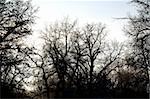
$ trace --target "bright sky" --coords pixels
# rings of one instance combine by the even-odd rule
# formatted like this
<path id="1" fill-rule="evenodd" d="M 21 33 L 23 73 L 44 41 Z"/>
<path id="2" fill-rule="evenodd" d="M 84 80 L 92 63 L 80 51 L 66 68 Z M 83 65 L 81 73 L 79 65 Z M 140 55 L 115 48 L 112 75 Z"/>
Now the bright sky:
<path id="1" fill-rule="evenodd" d="M 127 21 L 125 20 L 118 20 L 114 18 L 120 18 L 125 17 L 130 14 L 134 14 L 136 12 L 135 11 L 134 7 L 130 4 L 129 5 L 129 0 L 32 0 L 33 5 L 37 6 L 39 7 L 39 11 L 37 13 L 38 18 L 36 19 L 36 23 L 33 27 L 34 31 L 33 35 L 27 41 L 27 43 L 32 43 L 36 48 L 41 49 L 41 47 L 42 41 L 38 38 L 40 35 L 40 31 L 45 29 L 46 26 L 57 20 L 60 20 L 67 16 L 69 16 L 69 18 L 73 20 L 78 19 L 79 24 L 83 24 L 93 22 L 101 22 L 104 24 L 106 24 L 106 27 L 108 31 L 108 35 L 109 39 L 118 41 L 123 42 L 125 41 L 125 37 L 124 35 L 123 28 Z M 26 86 L 29 91 L 32 90 L 33 90 L 30 86 Z"/>
<path id="2" fill-rule="evenodd" d="M 83 24 L 89 22 L 87 23 L 94 22 L 101 22 L 104 24 L 106 24 L 106 27 L 108 31 L 108 35 L 109 39 L 114 40 L 121 41 L 121 42 L 125 41 L 125 39 L 124 32 L 122 31 L 124 26 L 126 22 L 126 20 L 118 20 L 114 18 L 117 18 L 126 17 L 127 15 L 135 13 L 134 8 L 129 2 L 131 0 L 32 0 L 33 5 L 38 6 L 39 8 L 39 10 L 37 14 L 38 18 L 36 21 L 36 23 L 33 27 L 34 29 L 34 33 L 32 37 L 31 37 L 35 45 L 41 42 L 37 42 L 37 38 L 39 35 L 41 30 L 45 29 L 46 26 L 52 22 L 55 22 L 56 20 L 60 20 L 67 16 L 69 16 L 70 19 L 78 19 L 79 24 Z"/>

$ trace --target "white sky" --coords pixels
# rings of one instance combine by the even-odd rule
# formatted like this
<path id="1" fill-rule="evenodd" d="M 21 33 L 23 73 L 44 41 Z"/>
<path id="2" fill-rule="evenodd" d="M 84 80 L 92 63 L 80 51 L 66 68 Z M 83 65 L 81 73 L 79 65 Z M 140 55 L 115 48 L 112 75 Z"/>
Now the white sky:
<path id="1" fill-rule="evenodd" d="M 106 27 L 108 31 L 108 37 L 112 40 L 116 40 L 121 42 L 125 41 L 125 38 L 123 30 L 123 26 L 125 25 L 126 21 L 124 20 L 118 20 L 113 18 L 117 18 L 126 17 L 130 12 L 130 14 L 134 14 L 135 12 L 133 6 L 130 4 L 129 3 L 130 0 L 32 0 L 33 5 L 37 6 L 39 7 L 39 11 L 37 13 L 38 19 L 37 17 L 36 23 L 33 27 L 34 31 L 33 35 L 30 39 L 31 41 L 31 38 L 34 45 L 38 45 L 41 44 L 41 41 L 39 41 L 38 37 L 40 33 L 40 31 L 46 29 L 44 28 L 52 22 L 55 22 L 56 20 L 60 20 L 67 16 L 69 16 L 70 19 L 75 20 L 73 19 L 78 19 L 79 24 L 83 24 L 89 22 L 87 23 L 94 22 L 101 22 L 104 24 L 106 24 Z"/>
<path id="2" fill-rule="evenodd" d="M 30 36 L 26 42 L 29 44 L 30 43 L 32 43 L 36 48 L 41 49 L 42 40 L 39 39 L 40 33 L 40 31 L 45 29 L 46 26 L 57 20 L 60 20 L 67 16 L 69 16 L 70 19 L 75 20 L 73 19 L 78 19 L 79 24 L 83 24 L 89 22 L 100 22 L 107 25 L 106 26 L 106 27 L 108 31 L 108 35 L 109 39 L 114 40 L 116 40 L 120 42 L 124 42 L 126 39 L 124 35 L 123 28 L 127 21 L 125 20 L 118 20 L 114 18 L 119 18 L 126 17 L 129 13 L 131 14 L 135 14 L 135 10 L 133 6 L 130 3 L 129 5 L 129 0 L 32 0 L 33 5 L 40 8 L 39 9 L 39 10 L 36 15 L 37 15 L 36 23 L 33 27 L 34 32 L 32 36 Z M 26 86 L 26 89 L 31 90 L 33 90 L 30 86 Z"/>

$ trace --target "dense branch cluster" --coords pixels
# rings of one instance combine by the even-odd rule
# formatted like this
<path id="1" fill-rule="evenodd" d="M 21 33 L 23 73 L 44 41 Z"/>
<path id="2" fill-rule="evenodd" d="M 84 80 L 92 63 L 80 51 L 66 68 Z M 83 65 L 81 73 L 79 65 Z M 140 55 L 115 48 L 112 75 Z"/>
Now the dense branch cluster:
<path id="1" fill-rule="evenodd" d="M 117 42 L 111 42 L 106 39 L 106 26 L 101 23 L 97 23 L 93 24 L 89 23 L 79 27 L 78 22 L 69 20 L 69 18 L 64 18 L 64 20 L 53 23 L 55 24 L 50 24 L 41 34 L 44 41 L 43 48 L 40 52 L 34 47 L 29 47 L 23 42 L 23 38 L 32 33 L 32 29 L 31 26 L 34 22 L 34 15 L 36 11 L 33 7 L 29 1 L 13 0 L 0 0 L 0 50 L 1 82 L 1 97 L 4 98 L 49 98 L 117 98 L 148 98 L 149 89 L 148 88 L 150 77 L 149 79 L 150 65 L 150 4 L 149 0 L 132 0 L 132 3 L 137 4 L 138 9 L 137 11 L 137 15 L 132 17 L 132 16 L 128 18 L 129 22 L 125 32 L 126 32 L 131 40 L 131 42 L 127 42 L 127 46 L 131 46 L 131 49 Z M 26 88 L 33 88 L 30 91 Z M 128 54 L 126 51 L 127 48 Z"/>

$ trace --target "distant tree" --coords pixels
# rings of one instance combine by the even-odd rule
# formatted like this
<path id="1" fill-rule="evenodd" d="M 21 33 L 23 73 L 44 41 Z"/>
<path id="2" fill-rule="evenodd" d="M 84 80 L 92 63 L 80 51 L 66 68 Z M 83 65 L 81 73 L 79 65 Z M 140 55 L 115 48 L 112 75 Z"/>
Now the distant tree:
<path id="1" fill-rule="evenodd" d="M 66 85 L 66 81 L 69 74 L 68 72 L 71 71 L 67 68 L 70 67 L 70 63 L 71 59 L 70 52 L 72 46 L 71 37 L 72 36 L 74 31 L 75 31 L 75 22 L 71 23 L 68 22 L 68 19 L 64 19 L 64 21 L 59 23 L 55 23 L 54 25 L 50 25 L 47 29 L 44 36 L 43 37 L 45 41 L 46 46 L 45 47 L 45 53 L 46 51 L 48 61 L 52 63 L 52 66 L 55 70 L 57 74 L 58 79 L 59 79 L 57 83 L 57 90 L 56 88 L 58 94 L 61 92 L 63 92 L 64 89 Z"/>
<path id="2" fill-rule="evenodd" d="M 1 91 L 5 93 L 2 93 L 2 97 L 11 97 L 11 95 L 6 95 L 6 93 L 8 86 L 10 90 L 20 91 L 22 87 L 22 85 L 26 76 L 25 77 L 24 73 L 26 70 L 22 63 L 25 58 L 23 58 L 27 55 L 23 54 L 28 50 L 24 47 L 26 46 L 21 42 L 23 37 L 24 37 L 27 35 L 31 34 L 31 25 L 34 21 L 34 15 L 35 11 L 29 1 L 24 2 L 20 0 L 1 0 L 0 3 L 0 56 L 1 62 L 0 60 L 1 72 L 1 79 L 2 87 Z M 7 88 L 6 89 L 2 89 L 5 88 Z M 25 90 L 21 91 L 24 92 L 24 91 Z"/>
<path id="3" fill-rule="evenodd" d="M 111 87 L 112 87 L 111 82 L 111 81 L 108 76 L 111 72 L 114 67 L 112 66 L 118 58 L 120 55 L 120 51 L 123 49 L 120 47 L 115 45 L 115 43 L 110 46 L 110 45 L 106 39 L 105 40 L 106 35 L 105 26 L 101 24 L 88 24 L 83 28 L 83 32 L 81 32 L 81 41 L 79 41 L 79 43 L 82 42 L 82 46 L 84 50 L 83 51 L 83 55 L 82 53 L 84 59 L 85 63 L 84 63 L 87 69 L 86 71 L 87 79 L 87 85 L 85 86 L 89 87 L 86 89 L 90 92 L 87 93 L 87 97 L 98 97 L 95 95 L 99 95 L 99 97 L 105 97 L 105 94 L 109 95 L 108 94 L 107 92 L 101 93 L 100 91 L 102 88 L 104 92 L 105 89 L 108 90 L 110 89 L 108 88 Z M 103 83 L 106 82 L 105 84 Z M 108 87 L 106 88 L 107 85 Z"/>
<path id="4" fill-rule="evenodd" d="M 95 25 L 87 24 L 83 31 L 83 35 L 82 38 L 83 42 L 84 46 L 83 44 L 85 51 L 85 53 L 83 53 L 87 56 L 85 57 L 86 59 L 86 63 L 88 64 L 86 64 L 89 71 L 88 75 L 89 73 L 88 80 L 89 78 L 88 83 L 89 89 L 87 90 L 91 91 L 90 93 L 91 95 L 92 89 L 92 84 L 94 79 L 93 77 L 94 69 L 96 65 L 96 63 L 95 63 L 98 57 L 98 55 L 100 55 L 102 53 L 105 46 L 104 38 L 105 36 L 104 31 L 105 27 L 100 24 L 99 25 Z"/>
<path id="5" fill-rule="evenodd" d="M 56 77 L 58 77 L 58 80 L 56 82 L 56 93 L 57 97 L 97 97 L 93 95 L 98 95 L 98 93 L 99 92 L 92 92 L 95 91 L 99 91 L 103 88 L 106 88 L 107 84 L 111 86 L 111 81 L 108 76 L 115 67 L 112 66 L 119 57 L 121 49 L 121 47 L 113 45 L 115 46 L 110 46 L 106 43 L 105 38 L 105 28 L 106 27 L 101 24 L 88 24 L 86 25 L 81 29 L 77 26 L 76 21 L 72 22 L 71 23 L 67 17 L 64 21 L 60 22 L 56 22 L 56 23 L 49 26 L 44 33 L 43 38 L 45 41 L 44 51 L 44 55 L 46 55 L 46 59 L 45 59 L 56 72 L 55 78 Z M 104 96 L 101 92 L 102 97 L 106 97 Z M 106 84 L 105 85 L 102 83 L 106 82 Z M 99 61 L 103 60 L 103 62 Z M 102 80 L 103 78 L 103 82 L 101 82 Z M 101 84 L 101 86 L 97 85 Z M 100 68 L 100 70 L 97 69 Z"/>

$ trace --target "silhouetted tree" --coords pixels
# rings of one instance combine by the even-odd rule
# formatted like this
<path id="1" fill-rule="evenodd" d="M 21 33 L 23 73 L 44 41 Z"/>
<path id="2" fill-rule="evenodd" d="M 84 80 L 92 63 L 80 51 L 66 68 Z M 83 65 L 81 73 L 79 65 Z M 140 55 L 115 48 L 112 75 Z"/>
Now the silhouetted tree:
<path id="1" fill-rule="evenodd" d="M 2 87 L 1 91 L 3 92 L 3 88 L 4 89 L 4 93 L 2 93 L 2 98 L 3 97 L 9 97 L 5 92 L 7 89 L 12 91 L 15 90 L 16 92 L 22 90 L 22 85 L 26 76 L 25 77 L 24 73 L 27 69 L 23 68 L 25 67 L 21 65 L 23 61 L 25 56 L 23 52 L 27 50 L 25 50 L 25 45 L 24 47 L 22 41 L 21 43 L 22 38 L 29 34 L 31 34 L 31 25 L 34 21 L 34 12 L 35 12 L 30 2 L 28 1 L 24 2 L 20 0 L 12 0 L 14 1 L 1 0 L 0 3 L 0 56 L 1 62 L 0 60 L 1 72 L 1 79 Z M 10 95 L 11 99 L 13 96 Z"/>
<path id="2" fill-rule="evenodd" d="M 117 68 L 120 67 L 120 63 L 119 65 L 120 59 L 121 59 L 123 55 L 122 56 L 123 52 L 122 53 L 123 49 L 123 45 L 116 42 L 111 42 L 113 43 L 108 44 L 103 53 L 105 54 L 101 56 L 99 67 L 100 69 L 97 74 L 96 79 L 96 90 L 98 97 L 113 97 L 113 89 L 115 86 L 115 82 L 113 81 L 114 79 L 114 75 L 113 75 Z"/>
<path id="3" fill-rule="evenodd" d="M 137 13 L 138 14 L 132 17 L 129 17 L 129 26 L 127 28 L 127 33 L 131 39 L 132 40 L 131 44 L 133 52 L 131 56 L 131 58 L 133 61 L 130 60 L 130 65 L 133 66 L 138 69 L 142 70 L 143 73 L 145 73 L 146 77 L 144 81 L 142 82 L 145 82 L 145 85 L 142 86 L 145 88 L 146 91 L 146 85 L 148 88 L 148 85 L 150 80 L 149 76 L 150 62 L 150 24 L 150 1 L 148 0 L 132 0 L 132 3 L 136 4 L 138 8 Z M 145 97 L 147 97 L 146 95 Z"/>
<path id="4" fill-rule="evenodd" d="M 92 90 L 93 76 L 94 69 L 96 65 L 96 62 L 95 64 L 97 57 L 98 59 L 98 55 L 100 55 L 103 51 L 105 45 L 103 44 L 105 44 L 104 39 L 105 36 L 104 31 L 105 27 L 100 24 L 99 25 L 95 25 L 87 24 L 84 30 L 83 29 L 83 34 L 82 39 L 84 44 L 84 48 L 86 52 L 83 54 L 86 54 L 86 61 L 87 65 L 86 63 L 88 70 L 89 68 L 88 84 L 89 88 L 88 90 L 90 91 L 89 94 L 92 94 Z"/>
<path id="5" fill-rule="evenodd" d="M 57 89 L 55 90 L 58 90 L 57 94 L 61 93 L 63 98 L 63 94 L 62 93 L 66 85 L 66 80 L 68 76 L 68 67 L 70 66 L 70 62 L 71 58 L 70 53 L 69 54 L 72 44 L 73 43 L 69 41 L 72 41 L 70 40 L 73 32 L 74 32 L 75 28 L 75 22 L 70 24 L 68 21 L 68 19 L 66 19 L 62 22 L 53 24 L 55 25 L 50 25 L 48 29 L 46 31 L 45 35 L 43 37 L 45 41 L 46 44 L 45 49 L 46 51 L 44 52 L 48 53 L 47 55 L 49 62 L 53 63 L 52 64 L 52 67 L 55 68 L 57 75 L 57 76 L 59 80 L 57 83 Z M 58 94 L 57 96 L 59 96 Z"/>
<path id="6" fill-rule="evenodd" d="M 98 24 L 88 24 L 78 27 L 77 21 L 72 21 L 66 18 L 62 21 L 49 25 L 43 33 L 42 37 L 45 42 L 42 52 L 39 52 L 32 47 L 30 48 L 26 46 L 23 42 L 22 38 L 32 33 L 31 25 L 34 23 L 34 14 L 36 10 L 33 8 L 30 1 L 26 1 L 24 2 L 20 0 L 0 0 L 0 52 L 1 80 L 1 84 L 2 98 L 11 98 L 24 97 L 26 96 L 25 85 L 30 86 L 35 88 L 34 92 L 31 92 L 33 98 L 46 98 L 48 99 L 52 97 L 57 98 L 73 98 L 77 97 L 86 98 L 86 97 L 91 98 L 123 97 L 136 98 L 134 97 L 147 98 L 148 96 L 147 87 L 149 83 L 150 55 L 150 2 L 147 0 L 132 0 L 132 2 L 137 4 L 139 8 L 137 11 L 137 15 L 129 18 L 129 25 L 126 29 L 127 33 L 131 39 L 130 46 L 132 46 L 129 55 L 122 53 L 123 45 L 119 44 L 115 42 L 111 42 L 105 39 L 106 35 L 106 29 L 104 25 L 100 23 Z M 35 79 L 30 82 L 27 81 L 33 79 L 31 78 Z"/>
<path id="7" fill-rule="evenodd" d="M 30 69 L 32 73 L 32 74 L 29 75 L 32 76 L 33 76 L 34 80 L 34 82 L 29 82 L 29 84 L 30 84 L 37 89 L 33 90 L 35 91 L 32 96 L 35 97 L 37 97 L 41 95 L 45 95 L 46 93 L 46 97 L 44 97 L 49 99 L 50 97 L 50 89 L 54 86 L 52 82 L 52 78 L 54 78 L 54 75 L 56 71 L 54 71 L 54 68 L 53 70 L 51 63 L 50 65 L 48 61 L 46 61 L 47 59 L 47 57 L 43 55 L 41 55 L 37 52 L 36 51 L 35 49 L 34 51 L 31 52 L 33 53 L 30 53 L 26 54 L 28 58 L 28 66 Z"/>
<path id="8" fill-rule="evenodd" d="M 113 46 L 109 46 L 106 42 L 104 38 L 105 38 L 105 28 L 106 27 L 101 24 L 88 24 L 82 29 L 78 28 L 75 20 L 72 24 L 68 19 L 66 19 L 62 22 L 58 22 L 52 25 L 50 25 L 49 29 L 48 27 L 44 33 L 43 39 L 45 40 L 44 53 L 45 56 L 46 54 L 46 59 L 45 59 L 56 72 L 55 78 L 56 76 L 59 80 L 57 82 L 56 89 L 56 93 L 57 97 L 97 97 L 93 95 L 98 95 L 98 91 L 97 94 L 93 94 L 95 90 L 99 91 L 107 87 L 109 90 L 109 86 L 107 86 L 107 84 L 111 86 L 111 80 L 108 75 L 110 74 L 114 67 L 112 65 L 118 58 L 120 54 L 121 48 L 122 47 Z M 100 60 L 104 60 L 101 63 Z M 101 68 L 98 71 L 97 68 Z M 106 82 L 105 86 L 104 82 Z M 101 84 L 101 86 L 97 85 Z M 72 94 L 72 96 L 68 95 Z M 104 97 L 107 95 L 103 95 Z"/>

